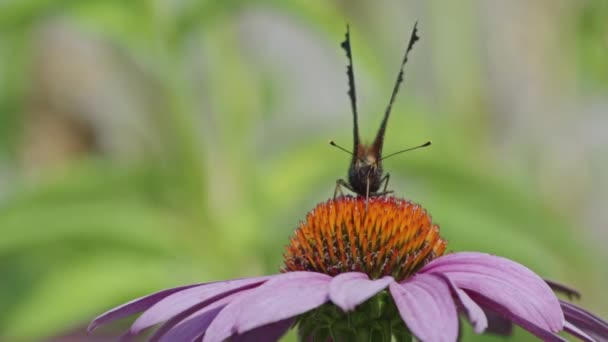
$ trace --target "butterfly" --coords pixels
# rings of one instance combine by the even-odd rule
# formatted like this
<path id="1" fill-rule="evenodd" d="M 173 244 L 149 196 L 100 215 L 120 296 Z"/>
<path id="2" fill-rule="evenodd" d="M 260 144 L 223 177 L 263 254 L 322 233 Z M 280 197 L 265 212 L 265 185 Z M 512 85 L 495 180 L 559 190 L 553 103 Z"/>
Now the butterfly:
<path id="1" fill-rule="evenodd" d="M 382 152 L 385 133 L 392 106 L 394 102 L 400 86 L 403 81 L 404 73 L 403 69 L 408 59 L 409 54 L 415 44 L 419 39 L 416 23 L 411 34 L 391 96 L 379 129 L 373 142 L 369 145 L 361 143 L 359 134 L 357 106 L 353 62 L 351 50 L 349 25 L 348 24 L 345 39 L 340 46 L 345 50 L 348 61 L 347 72 L 349 89 L 348 94 L 351 104 L 353 119 L 353 134 L 354 152 L 348 151 L 330 140 L 330 144 L 352 155 L 350 166 L 348 172 L 348 180 L 340 179 L 336 180 L 336 187 L 334 191 L 334 198 L 342 194 L 342 186 L 360 196 L 365 196 L 367 204 L 368 197 L 387 195 L 393 190 L 387 190 L 390 174 L 383 172 L 382 161 L 387 158 L 400 153 L 432 145 L 430 140 L 421 145 L 396 152 L 382 158 Z"/>

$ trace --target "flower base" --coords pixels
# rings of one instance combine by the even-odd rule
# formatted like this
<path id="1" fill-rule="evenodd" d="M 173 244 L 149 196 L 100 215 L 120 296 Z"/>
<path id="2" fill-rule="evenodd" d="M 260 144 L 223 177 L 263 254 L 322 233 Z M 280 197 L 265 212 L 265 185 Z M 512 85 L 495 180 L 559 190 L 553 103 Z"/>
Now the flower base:
<path id="1" fill-rule="evenodd" d="M 410 341 L 412 336 L 400 316 L 396 306 L 387 291 L 382 291 L 357 307 L 354 311 L 346 312 L 334 304 L 328 303 L 316 309 L 301 315 L 297 322 L 300 341 L 332 341 L 336 342 L 347 341 L 377 341 L 381 342 L 400 341 Z"/>

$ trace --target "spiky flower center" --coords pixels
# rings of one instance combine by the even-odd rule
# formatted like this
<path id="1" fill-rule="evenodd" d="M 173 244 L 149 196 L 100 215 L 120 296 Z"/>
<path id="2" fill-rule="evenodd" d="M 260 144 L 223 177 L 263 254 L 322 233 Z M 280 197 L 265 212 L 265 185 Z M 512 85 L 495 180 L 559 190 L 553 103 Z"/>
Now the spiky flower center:
<path id="1" fill-rule="evenodd" d="M 285 251 L 283 271 L 315 271 L 333 276 L 345 272 L 363 272 L 369 275 L 372 279 L 391 274 L 398 281 L 404 279 L 428 262 L 444 253 L 447 242 L 440 237 L 438 225 L 432 224 L 430 215 L 420 206 L 405 200 L 392 197 L 369 197 L 366 209 L 366 199 L 362 197 L 343 196 L 320 204 L 308 214 L 305 221 L 301 222 Z"/>

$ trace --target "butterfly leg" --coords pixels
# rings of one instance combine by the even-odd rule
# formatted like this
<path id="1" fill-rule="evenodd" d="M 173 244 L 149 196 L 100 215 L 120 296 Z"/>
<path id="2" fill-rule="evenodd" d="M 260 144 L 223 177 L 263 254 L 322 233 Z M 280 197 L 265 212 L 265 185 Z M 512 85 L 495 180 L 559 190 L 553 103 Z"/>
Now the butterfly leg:
<path id="1" fill-rule="evenodd" d="M 390 174 L 389 173 L 385 173 L 387 174 L 382 178 L 380 182 L 381 184 L 384 183 L 383 191 L 375 193 L 374 195 L 379 196 L 387 195 L 388 194 L 393 193 L 393 190 L 387 190 L 388 184 L 390 178 Z"/>
<path id="2" fill-rule="evenodd" d="M 336 186 L 334 191 L 334 195 L 333 197 L 335 200 L 338 196 L 338 192 L 340 197 L 344 196 L 343 192 L 342 191 L 342 187 L 344 187 L 349 190 L 353 192 L 355 192 L 351 186 L 343 179 L 338 179 L 336 182 Z"/>

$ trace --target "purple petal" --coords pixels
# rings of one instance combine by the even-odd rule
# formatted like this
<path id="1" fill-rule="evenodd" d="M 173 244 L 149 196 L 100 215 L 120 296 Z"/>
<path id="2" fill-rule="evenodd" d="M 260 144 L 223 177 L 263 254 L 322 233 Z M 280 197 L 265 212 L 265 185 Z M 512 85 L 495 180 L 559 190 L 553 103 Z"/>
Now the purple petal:
<path id="1" fill-rule="evenodd" d="M 329 284 L 331 277 L 323 274 L 312 272 L 289 272 L 277 276 L 244 296 L 233 301 L 224 308 L 213 321 L 205 334 L 203 341 L 208 342 L 218 342 L 223 341 L 236 333 L 241 334 L 253 329 L 290 318 L 320 306 L 328 301 Z"/>
<path id="2" fill-rule="evenodd" d="M 144 312 L 132 325 L 130 331 L 131 335 L 136 335 L 145 329 L 161 322 L 181 316 L 187 310 L 197 306 L 196 311 L 207 305 L 236 291 L 247 289 L 258 285 L 273 277 L 267 276 L 265 277 L 248 278 L 207 284 L 183 290 L 173 294 L 163 299 Z M 191 311 L 182 319 L 187 317 L 195 311 Z"/>
<path id="3" fill-rule="evenodd" d="M 297 277 L 284 277 L 280 279 L 274 279 L 260 287 L 251 295 L 246 297 L 243 302 L 244 307 L 236 323 L 237 331 L 241 334 L 245 332 L 262 326 L 268 324 L 293 317 L 318 307 L 322 305 L 328 301 L 329 285 L 332 278 L 324 274 L 309 272 L 303 272 Z"/>
<path id="4" fill-rule="evenodd" d="M 292 325 L 295 319 L 288 319 L 281 321 L 257 328 L 249 331 L 243 334 L 238 335 L 234 336 L 229 340 L 232 342 L 241 342 L 278 341 L 289 329 Z"/>
<path id="5" fill-rule="evenodd" d="M 380 279 L 374 280 L 370 280 L 367 274 L 357 272 L 341 273 L 333 278 L 329 286 L 329 296 L 332 302 L 338 306 L 344 311 L 351 311 L 358 305 L 372 297 L 379 292 L 385 289 L 391 283 L 395 280 L 390 276 L 386 276 Z"/>
<path id="6" fill-rule="evenodd" d="M 571 303 L 559 300 L 564 313 L 566 320 L 585 332 L 595 337 L 608 341 L 608 322 L 607 322 L 591 313 Z"/>
<path id="7" fill-rule="evenodd" d="M 194 284 L 164 290 L 136 299 L 112 309 L 102 314 L 93 320 L 89 325 L 86 332 L 90 333 L 101 325 L 126 317 L 145 310 L 171 294 L 197 286 L 202 286 L 202 284 Z"/>
<path id="8" fill-rule="evenodd" d="M 474 331 L 478 334 L 483 333 L 488 326 L 488 321 L 485 313 L 481 307 L 470 298 L 466 292 L 460 289 L 448 278 L 442 275 L 433 274 L 444 279 L 451 289 L 452 293 L 456 294 L 456 297 L 461 305 L 465 310 L 470 322 L 474 327 Z"/>
<path id="9" fill-rule="evenodd" d="M 455 305 L 452 299 L 449 287 L 443 279 L 433 275 L 423 274 L 418 274 L 409 279 L 407 282 L 400 284 L 392 282 L 389 286 L 390 292 L 393 298 L 401 316 L 407 326 L 418 339 L 424 341 L 456 341 L 458 334 L 458 317 Z"/>
<path id="10" fill-rule="evenodd" d="M 564 330 L 570 334 L 586 342 L 596 342 L 595 339 L 594 339 L 578 328 L 569 322 L 567 320 L 564 325 Z"/>
<path id="11" fill-rule="evenodd" d="M 162 342 L 179 341 L 191 341 L 205 333 L 206 330 L 213 320 L 219 313 L 223 309 L 226 304 L 222 306 L 214 306 L 213 308 L 207 307 L 202 313 L 198 314 L 185 322 L 174 327 L 162 336 L 157 337 L 156 334 L 151 337 L 149 341 L 153 341 L 157 340 Z"/>
<path id="12" fill-rule="evenodd" d="M 451 254 L 435 259 L 421 269 L 420 273 L 441 273 L 451 279 L 458 288 L 477 293 L 497 303 L 513 314 L 534 325 L 554 333 L 562 330 L 564 318 L 557 298 L 547 284 L 537 275 L 527 268 L 508 259 L 482 253 L 469 252 Z"/>
<path id="13" fill-rule="evenodd" d="M 128 331 L 124 333 L 116 340 L 119 342 L 129 342 L 133 341 L 134 336 L 132 335 L 128 333 Z"/>
<path id="14" fill-rule="evenodd" d="M 513 314 L 508 308 L 495 301 L 494 300 L 483 296 L 477 293 L 468 293 L 472 299 L 483 307 L 494 311 L 530 332 L 541 339 L 546 342 L 566 342 L 568 341 L 552 332 L 538 325 L 522 316 Z"/>
<path id="15" fill-rule="evenodd" d="M 544 281 L 548 284 L 550 288 L 556 292 L 564 294 L 570 299 L 580 299 L 581 295 L 578 291 L 572 288 L 567 286 L 550 280 L 544 279 Z"/>
<path id="16" fill-rule="evenodd" d="M 507 319 L 503 316 L 487 308 L 483 308 L 486 316 L 488 320 L 488 327 L 484 332 L 501 336 L 511 336 L 513 328 L 513 323 Z"/>
<path id="17" fill-rule="evenodd" d="M 176 325 L 172 325 L 168 331 L 163 331 L 167 329 L 158 329 L 155 333 L 149 340 L 149 342 L 153 342 L 158 340 L 163 342 L 178 341 L 191 341 L 202 335 L 211 323 L 223 308 L 232 301 L 247 294 L 252 289 L 244 291 L 237 292 L 227 296 L 199 310 L 188 317 L 182 320 Z"/>

